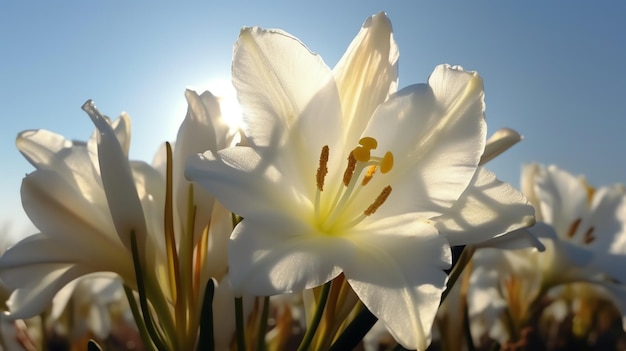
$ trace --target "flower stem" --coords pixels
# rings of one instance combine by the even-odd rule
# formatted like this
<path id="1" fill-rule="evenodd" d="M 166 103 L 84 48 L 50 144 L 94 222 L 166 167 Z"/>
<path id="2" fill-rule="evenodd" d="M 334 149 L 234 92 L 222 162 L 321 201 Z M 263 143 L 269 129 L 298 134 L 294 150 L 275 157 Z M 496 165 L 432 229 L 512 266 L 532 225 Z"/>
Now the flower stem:
<path id="1" fill-rule="evenodd" d="M 263 300 L 263 306 L 260 318 L 257 339 L 257 344 L 256 351 L 264 351 L 266 348 L 265 339 L 265 335 L 267 330 L 269 313 L 269 296 L 265 296 Z"/>
<path id="2" fill-rule="evenodd" d="M 446 285 L 446 289 L 442 293 L 440 305 L 444 302 L 449 293 L 456 282 L 461 275 L 465 267 L 470 261 L 476 249 L 472 246 L 466 246 L 463 250 L 459 259 L 454 267 L 450 273 L 449 278 Z"/>
<path id="3" fill-rule="evenodd" d="M 244 318 L 242 297 L 235 297 L 235 304 L 236 326 L 237 350 L 240 351 L 246 351 L 245 333 Z"/>
<path id="4" fill-rule="evenodd" d="M 301 351 L 308 350 L 309 347 L 321 320 L 329 294 L 332 280 L 323 285 L 319 296 L 317 305 L 316 310 L 310 325 L 307 329 L 303 339 L 297 351 Z"/>
<path id="5" fill-rule="evenodd" d="M 342 333 L 331 346 L 329 350 L 331 351 L 350 350 L 356 347 L 358 344 L 378 320 L 367 308 L 363 306 L 356 316 L 345 329 Z"/>
<path id="6" fill-rule="evenodd" d="M 143 340 L 146 347 L 151 351 L 155 351 L 157 350 L 154 344 L 151 340 L 150 335 L 147 330 L 145 323 L 143 319 L 132 290 L 128 286 L 124 284 L 123 287 L 133 316 L 142 340 Z"/>
<path id="7" fill-rule="evenodd" d="M 136 236 L 134 231 L 131 231 L 130 235 L 133 260 L 137 283 L 140 303 L 141 310 L 150 339 L 152 340 L 159 351 L 167 351 L 168 348 L 162 339 L 154 323 L 155 323 L 150 314 L 146 293 L 142 271 L 137 244 Z"/>
<path id="8" fill-rule="evenodd" d="M 215 289 L 215 283 L 213 279 L 209 279 L 206 286 L 203 302 L 200 323 L 200 330 L 197 348 L 196 351 L 213 351 L 215 348 L 214 339 L 213 310 L 212 306 Z"/>

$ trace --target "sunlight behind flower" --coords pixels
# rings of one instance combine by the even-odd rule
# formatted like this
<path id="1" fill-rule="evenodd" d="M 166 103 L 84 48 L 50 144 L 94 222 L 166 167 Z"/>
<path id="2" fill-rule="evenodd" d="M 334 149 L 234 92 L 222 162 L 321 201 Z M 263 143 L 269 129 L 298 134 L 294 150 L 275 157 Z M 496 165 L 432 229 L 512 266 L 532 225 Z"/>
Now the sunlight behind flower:
<path id="1" fill-rule="evenodd" d="M 220 108 L 222 113 L 222 117 L 227 124 L 232 129 L 238 129 L 243 127 L 243 123 L 242 112 L 236 97 L 236 92 L 229 78 L 218 78 L 200 86 L 188 87 L 191 89 L 198 91 L 203 91 L 207 90 L 219 98 L 220 102 Z M 188 105 L 184 104 L 181 104 L 181 110 L 183 115 L 186 110 Z"/>

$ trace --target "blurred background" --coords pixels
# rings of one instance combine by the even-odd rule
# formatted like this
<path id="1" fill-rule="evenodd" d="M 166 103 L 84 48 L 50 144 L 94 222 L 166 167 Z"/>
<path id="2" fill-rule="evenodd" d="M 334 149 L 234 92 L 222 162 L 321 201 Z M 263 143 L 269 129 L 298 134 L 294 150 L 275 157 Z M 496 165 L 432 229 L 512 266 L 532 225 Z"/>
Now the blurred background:
<path id="1" fill-rule="evenodd" d="M 518 186 L 521 165 L 529 162 L 554 163 L 576 174 L 584 174 L 593 186 L 626 181 L 626 161 L 624 139 L 626 128 L 626 77 L 623 66 L 626 60 L 626 2 L 593 2 L 578 0 L 563 2 L 518 1 L 496 2 L 373 1 L 367 0 L 291 2 L 270 0 L 254 2 L 201 1 L 180 3 L 137 1 L 70 1 L 58 2 L 0 1 L 0 122 L 0 229 L 17 236 L 36 232 L 21 209 L 19 190 L 22 177 L 33 170 L 15 148 L 16 134 L 26 129 L 48 129 L 72 139 L 87 140 L 94 127 L 80 107 L 87 99 L 93 99 L 102 112 L 114 118 L 124 110 L 132 117 L 131 158 L 150 161 L 161 142 L 174 139 L 186 110 L 184 88 L 209 89 L 215 94 L 230 95 L 229 80 L 232 46 L 242 26 L 257 26 L 281 28 L 295 35 L 312 50 L 320 54 L 330 67 L 335 65 L 366 18 L 383 10 L 391 19 L 400 52 L 400 87 L 425 81 L 436 65 L 442 63 L 458 64 L 480 73 L 485 83 L 489 135 L 501 127 L 510 127 L 524 135 L 525 140 L 487 166 L 503 180 Z"/>

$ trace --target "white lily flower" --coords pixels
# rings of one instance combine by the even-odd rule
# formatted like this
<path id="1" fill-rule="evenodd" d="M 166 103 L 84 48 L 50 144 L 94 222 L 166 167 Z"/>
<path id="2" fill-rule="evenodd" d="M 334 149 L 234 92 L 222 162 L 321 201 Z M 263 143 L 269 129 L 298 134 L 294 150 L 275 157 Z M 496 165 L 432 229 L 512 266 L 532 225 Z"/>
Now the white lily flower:
<path id="1" fill-rule="evenodd" d="M 18 137 L 17 147 L 37 169 L 23 180 L 22 199 L 25 210 L 41 233 L 26 238 L 7 251 L 0 259 L 0 277 L 15 291 L 11 297 L 11 316 L 16 319 L 35 315 L 44 309 L 59 290 L 74 279 L 95 272 L 113 272 L 118 274 L 129 289 L 139 289 L 143 286 L 161 329 L 162 342 L 168 349 L 191 349 L 196 342 L 205 287 L 210 278 L 221 281 L 227 273 L 226 247 L 232 228 L 231 214 L 203 189 L 195 187 L 182 176 L 185 159 L 192 154 L 208 149 L 216 151 L 232 144 L 235 135 L 221 119 L 218 98 L 207 92 L 201 95 L 189 90 L 185 94 L 190 107 L 179 132 L 176 150 L 166 158 L 166 176 L 147 163 L 127 160 L 130 141 L 130 119 L 124 114 L 113 123 L 99 113 L 90 101 L 83 106 L 96 126 L 96 131 L 88 143 L 69 141 L 59 135 L 43 130 L 22 132 Z M 220 327 L 223 332 L 216 336 L 216 345 L 228 345 L 233 335 L 234 321 L 228 314 Z M 233 302 L 220 296 L 232 296 L 228 283 L 216 285 L 216 302 L 229 307 Z M 127 291 L 128 298 L 134 302 L 133 294 Z"/>
<path id="2" fill-rule="evenodd" d="M 577 177 L 553 165 L 545 167 L 535 164 L 524 166 L 522 177 L 522 190 L 537 210 L 537 219 L 552 228 L 560 241 L 565 242 L 590 255 L 587 269 L 596 274 L 602 274 L 613 280 L 626 283 L 626 273 L 622 268 L 626 261 L 626 189 L 621 183 L 596 189 L 590 186 L 583 177 Z M 582 279 L 587 280 L 589 272 L 584 272 Z"/>
<path id="3" fill-rule="evenodd" d="M 71 342 L 84 339 L 86 335 L 93 335 L 99 340 L 104 340 L 110 335 L 112 323 L 109 306 L 125 298 L 121 281 L 118 276 L 112 273 L 94 273 L 77 279 L 64 286 L 54 297 L 49 318 L 45 321 L 61 335 L 67 334 Z M 70 315 L 66 320 L 67 325 L 61 321 L 64 313 Z"/>
<path id="4" fill-rule="evenodd" d="M 470 311 L 474 321 L 481 319 L 491 337 L 502 342 L 511 337 L 515 338 L 521 327 L 536 315 L 539 302 L 551 288 L 565 284 L 590 283 L 609 293 L 626 316 L 626 289 L 622 283 L 626 277 L 622 268 L 626 258 L 623 245 L 626 241 L 626 191 L 622 185 L 605 186 L 597 189 L 591 188 L 582 177 L 577 177 L 555 166 L 544 166 L 533 164 L 524 167 L 522 174 L 522 190 L 536 209 L 538 223 L 527 230 L 539 239 L 545 247 L 544 253 L 531 249 L 504 252 L 499 250 L 487 249 L 478 250 L 473 261 L 472 282 L 468 296 Z M 510 322 L 504 324 L 502 315 L 506 311 Z"/>
<path id="5" fill-rule="evenodd" d="M 398 52 L 387 17 L 382 12 L 369 18 L 333 71 L 297 39 L 284 31 L 244 27 L 235 46 L 233 62 L 233 80 L 244 115 L 251 147 L 236 147 L 217 152 L 209 151 L 188 160 L 187 177 L 209 190 L 229 209 L 245 219 L 234 229 L 229 248 L 229 274 L 234 291 L 259 295 L 271 295 L 317 287 L 333 279 L 343 272 L 350 286 L 370 311 L 381 320 L 396 340 L 406 348 L 424 350 L 430 342 L 430 331 L 446 279 L 444 270 L 450 266 L 451 256 L 448 240 L 455 245 L 478 242 L 533 223 L 532 209 L 521 194 L 478 165 L 485 146 L 486 133 L 482 81 L 476 73 L 445 65 L 436 67 L 426 84 L 412 85 L 396 92 Z M 446 215 L 445 236 L 440 235 L 435 220 Z"/>

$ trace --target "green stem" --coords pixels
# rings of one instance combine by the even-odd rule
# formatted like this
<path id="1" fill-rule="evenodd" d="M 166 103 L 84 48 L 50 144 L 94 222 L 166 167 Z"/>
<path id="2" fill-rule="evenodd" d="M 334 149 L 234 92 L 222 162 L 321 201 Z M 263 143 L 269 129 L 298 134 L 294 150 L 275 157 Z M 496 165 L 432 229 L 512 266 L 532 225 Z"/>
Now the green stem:
<path id="1" fill-rule="evenodd" d="M 200 323 L 200 332 L 196 351 L 211 351 L 215 350 L 214 337 L 213 314 L 212 306 L 215 288 L 215 283 L 213 279 L 209 279 L 206 286 L 201 312 Z"/>
<path id="2" fill-rule="evenodd" d="M 236 324 L 237 351 L 246 351 L 245 332 L 244 320 L 243 305 L 242 297 L 235 297 L 235 304 Z"/>
<path id="3" fill-rule="evenodd" d="M 461 275 L 465 267 L 470 261 L 476 249 L 472 246 L 466 246 L 463 251 L 457 263 L 451 272 L 448 280 L 446 285 L 446 289 L 443 291 L 440 302 L 440 306 L 444 302 L 449 293 L 456 282 Z"/>
<path id="4" fill-rule="evenodd" d="M 133 315 L 135 321 L 139 332 L 141 337 L 144 342 L 146 347 L 151 351 L 157 351 L 155 346 L 151 339 L 146 327 L 145 323 L 143 319 L 132 290 L 128 286 L 124 284 L 123 287 Z"/>
<path id="5" fill-rule="evenodd" d="M 155 325 L 155 322 L 150 314 L 149 307 L 147 300 L 142 271 L 138 250 L 136 238 L 134 231 L 131 231 L 130 238 L 131 236 L 131 246 L 132 254 L 138 289 L 139 299 L 141 310 L 149 336 L 159 351 L 167 351 L 168 348 L 162 339 Z"/>
<path id="6" fill-rule="evenodd" d="M 355 348 L 367 333 L 374 325 L 378 319 L 365 307 L 363 305 L 356 316 L 348 325 L 331 346 L 329 350 L 332 351 L 351 350 Z"/>
<path id="7" fill-rule="evenodd" d="M 318 300 L 315 313 L 311 322 L 297 351 L 301 351 L 308 350 L 321 320 L 329 294 L 332 281 L 329 281 L 323 285 Z"/>
<path id="8" fill-rule="evenodd" d="M 256 351 L 264 351 L 266 347 L 265 339 L 265 335 L 267 330 L 269 313 L 269 296 L 265 296 L 263 302 L 263 306 L 261 314 L 258 332 L 257 340 L 257 344 Z"/>
<path id="9" fill-rule="evenodd" d="M 476 348 L 473 342 L 469 317 L 469 313 L 467 304 L 466 303 L 463 309 L 463 329 L 466 341 L 467 349 L 469 351 L 476 351 Z"/>

